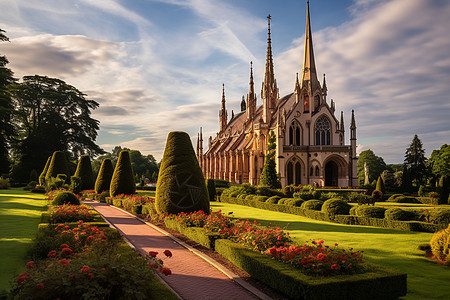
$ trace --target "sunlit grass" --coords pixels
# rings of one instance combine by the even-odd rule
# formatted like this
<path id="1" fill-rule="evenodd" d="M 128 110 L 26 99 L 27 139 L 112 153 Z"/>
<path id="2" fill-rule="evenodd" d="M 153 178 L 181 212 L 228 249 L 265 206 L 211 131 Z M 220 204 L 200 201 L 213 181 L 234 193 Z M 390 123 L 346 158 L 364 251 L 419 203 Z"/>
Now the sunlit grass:
<path id="1" fill-rule="evenodd" d="M 38 225 L 40 221 L 42 211 L 44 210 L 47 203 L 43 194 L 33 194 L 28 191 L 14 189 L 0 190 L 0 264 L 1 268 L 0 277 L 0 291 L 10 289 L 9 282 L 15 274 L 23 272 L 25 268 L 27 248 L 31 245 L 33 238 L 36 233 Z"/>
<path id="2" fill-rule="evenodd" d="M 364 250 L 365 258 L 369 261 L 382 265 L 398 269 L 408 274 L 408 295 L 403 299 L 450 299 L 450 269 L 446 267 L 428 261 L 423 255 L 423 251 L 418 250 L 418 245 L 429 243 L 432 233 L 398 231 L 389 229 L 364 226 L 353 226 L 313 220 L 305 217 L 231 204 L 216 202 L 212 202 L 211 206 L 214 211 L 219 210 L 226 214 L 233 212 L 232 216 L 241 219 L 257 220 L 263 224 L 275 223 L 281 227 L 287 226 L 287 230 L 295 240 L 302 243 L 311 239 L 323 239 L 329 246 L 338 243 L 341 248 L 353 248 L 359 250 Z"/>

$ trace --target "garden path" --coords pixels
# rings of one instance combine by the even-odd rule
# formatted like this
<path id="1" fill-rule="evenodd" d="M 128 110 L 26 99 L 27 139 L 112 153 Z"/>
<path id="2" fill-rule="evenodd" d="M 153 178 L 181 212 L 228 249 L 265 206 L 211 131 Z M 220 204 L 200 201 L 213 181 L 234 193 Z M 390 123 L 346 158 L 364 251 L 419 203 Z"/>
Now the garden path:
<path id="1" fill-rule="evenodd" d="M 149 251 L 156 251 L 162 254 L 157 257 L 163 257 L 162 252 L 167 249 L 172 252 L 173 257 L 164 259 L 164 265 L 172 270 L 172 275 L 169 276 L 159 277 L 183 299 L 187 300 L 210 299 L 238 299 L 242 300 L 251 299 L 269 299 L 271 298 L 253 287 L 211 258 L 184 243 L 163 230 L 151 224 L 147 223 L 133 215 L 119 208 L 102 203 L 86 200 L 84 203 L 91 206 L 101 214 L 109 223 L 120 231 L 131 245 L 142 253 L 148 254 Z"/>

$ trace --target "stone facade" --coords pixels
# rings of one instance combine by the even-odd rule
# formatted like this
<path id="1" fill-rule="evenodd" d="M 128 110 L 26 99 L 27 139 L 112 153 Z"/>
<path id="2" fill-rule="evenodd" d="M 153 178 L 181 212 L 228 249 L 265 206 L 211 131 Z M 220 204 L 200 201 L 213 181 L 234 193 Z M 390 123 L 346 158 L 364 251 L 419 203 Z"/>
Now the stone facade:
<path id="1" fill-rule="evenodd" d="M 249 91 L 246 98 L 242 100 L 240 113 L 232 114 L 230 121 L 227 117 L 225 91 L 223 87 L 221 108 L 219 115 L 220 130 L 214 139 L 210 136 L 208 150 L 203 154 L 203 139 L 200 131 L 197 146 L 197 156 L 206 178 L 220 179 L 240 183 L 258 184 L 265 157 L 269 132 L 273 130 L 277 138 L 276 161 L 277 171 L 281 176 L 282 186 L 293 184 L 314 184 L 320 186 L 357 186 L 356 126 L 354 114 L 352 110 L 350 133 L 350 145 L 345 145 L 344 117 L 342 111 L 339 120 L 335 117 L 335 105 L 332 99 L 328 105 L 325 75 L 321 84 L 318 79 L 315 64 L 308 3 L 307 8 L 304 55 L 301 77 L 297 74 L 293 93 L 280 98 L 274 72 L 270 31 L 270 14 L 268 18 L 268 33 L 265 75 L 261 91 L 263 104 L 257 107 L 254 88 L 252 63 L 250 70 Z"/>

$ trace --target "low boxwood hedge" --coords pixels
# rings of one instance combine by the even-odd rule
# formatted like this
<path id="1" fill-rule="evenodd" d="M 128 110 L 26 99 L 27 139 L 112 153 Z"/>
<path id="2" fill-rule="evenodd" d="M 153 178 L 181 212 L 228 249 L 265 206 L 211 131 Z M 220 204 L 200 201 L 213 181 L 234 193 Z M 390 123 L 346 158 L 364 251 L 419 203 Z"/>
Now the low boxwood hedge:
<path id="1" fill-rule="evenodd" d="M 307 276 L 288 264 L 281 263 L 273 259 L 268 255 L 264 255 L 246 248 L 243 246 L 226 239 L 219 239 L 215 241 L 215 250 L 234 264 L 247 272 L 254 278 L 285 294 L 287 296 L 293 299 L 312 299 L 316 300 L 335 299 L 396 299 L 407 294 L 406 274 L 399 271 L 376 265 L 365 262 L 367 272 L 360 274 L 323 277 L 315 277 Z"/>
<path id="2" fill-rule="evenodd" d="M 186 236 L 190 239 L 210 249 L 215 249 L 215 241 L 222 237 L 218 234 L 212 233 L 203 228 L 195 227 L 187 227 L 182 225 L 175 219 L 165 218 L 164 222 L 166 227 L 177 231 Z"/>

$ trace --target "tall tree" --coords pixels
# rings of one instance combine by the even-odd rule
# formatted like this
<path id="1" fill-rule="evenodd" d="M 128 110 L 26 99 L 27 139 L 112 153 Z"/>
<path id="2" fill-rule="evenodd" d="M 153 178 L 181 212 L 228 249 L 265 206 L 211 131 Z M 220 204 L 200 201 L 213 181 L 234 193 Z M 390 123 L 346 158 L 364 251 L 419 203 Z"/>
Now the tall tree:
<path id="1" fill-rule="evenodd" d="M 268 147 L 262 172 L 260 178 L 260 184 L 269 186 L 271 188 L 280 188 L 281 185 L 278 179 L 276 169 L 276 165 L 274 157 L 276 153 L 276 139 L 275 132 L 271 131 L 268 137 Z"/>
<path id="2" fill-rule="evenodd" d="M 406 150 L 404 164 L 408 170 L 412 182 L 416 184 L 417 187 L 421 185 L 426 182 L 427 174 L 425 151 L 422 147 L 424 146 L 421 141 L 416 134 L 410 145 Z"/>
<path id="3" fill-rule="evenodd" d="M 439 150 L 433 150 L 429 160 L 428 159 L 428 164 L 434 176 L 435 176 L 439 179 L 441 176 L 445 176 L 450 179 L 450 145 L 445 144 L 444 143 Z"/>
<path id="4" fill-rule="evenodd" d="M 49 155 L 56 150 L 64 151 L 74 158 L 84 154 L 92 156 L 105 153 L 95 142 L 100 122 L 90 117 L 91 111 L 98 107 L 98 103 L 92 100 L 86 99 L 86 95 L 74 87 L 59 79 L 36 75 L 23 77 L 23 82 L 12 86 L 12 91 L 16 113 L 15 120 L 19 135 L 19 139 L 13 148 L 13 156 L 15 164 L 13 168 L 13 176 L 18 180 L 22 180 L 25 170 L 28 174 L 29 169 L 41 167 Z"/>
<path id="5" fill-rule="evenodd" d="M 0 175 L 2 174 L 9 173 L 10 165 L 8 150 L 11 140 L 15 135 L 15 130 L 11 122 L 11 115 L 13 111 L 12 99 L 8 87 L 11 84 L 15 83 L 16 81 L 13 77 L 13 72 L 8 68 L 6 66 L 9 62 L 5 56 L 0 55 Z M 0 41 L 9 41 L 8 37 L 4 34 L 4 30 L 0 29 Z"/>
<path id="6" fill-rule="evenodd" d="M 369 182 L 376 180 L 380 176 L 382 172 L 388 168 L 382 157 L 376 156 L 372 150 L 368 149 L 369 150 L 362 151 L 358 157 L 357 168 L 358 180 L 360 185 L 364 185 L 365 174 L 364 167 L 364 163 L 368 163 L 367 164 L 369 171 Z"/>

